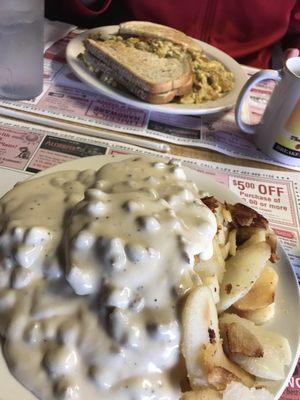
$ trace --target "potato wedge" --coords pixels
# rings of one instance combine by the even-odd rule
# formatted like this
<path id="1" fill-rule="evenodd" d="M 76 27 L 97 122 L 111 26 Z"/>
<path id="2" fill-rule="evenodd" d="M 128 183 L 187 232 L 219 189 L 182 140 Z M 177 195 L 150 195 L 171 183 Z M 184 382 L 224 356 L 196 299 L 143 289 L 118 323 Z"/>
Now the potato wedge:
<path id="1" fill-rule="evenodd" d="M 218 280 L 216 275 L 211 275 L 213 276 L 208 276 L 204 278 L 203 279 L 203 285 L 209 287 L 212 293 L 213 299 L 215 304 L 217 304 L 218 303 L 220 299 L 219 294 L 220 289 Z"/>
<path id="2" fill-rule="evenodd" d="M 202 388 L 202 389 L 195 391 L 191 391 L 187 392 L 182 395 L 180 400 L 221 400 L 222 398 L 222 394 L 216 390 L 209 388 Z"/>
<path id="3" fill-rule="evenodd" d="M 241 317 L 249 320 L 253 322 L 257 325 L 261 325 L 269 321 L 274 317 L 275 313 L 275 302 L 274 302 L 263 308 L 256 310 L 243 311 L 236 309 L 233 306 L 232 311 L 239 315 Z"/>
<path id="4" fill-rule="evenodd" d="M 274 396 L 264 388 L 257 389 L 255 388 L 249 388 L 239 382 L 231 382 L 226 388 L 223 393 L 213 389 L 207 388 L 200 389 L 199 391 L 193 391 L 187 392 L 183 394 L 180 400 L 274 400 Z"/>
<path id="5" fill-rule="evenodd" d="M 210 343 L 202 346 L 199 359 L 202 366 L 203 370 L 206 374 L 207 378 L 209 384 L 218 390 L 224 390 L 229 383 L 233 381 L 239 381 L 248 387 L 252 387 L 254 384 L 254 380 L 251 375 L 242 369 L 236 364 L 228 359 L 223 350 L 222 343 L 223 342 L 219 341 L 214 343 Z"/>
<path id="6" fill-rule="evenodd" d="M 182 346 L 182 352 L 185 359 L 189 379 L 192 388 L 199 388 L 199 386 L 207 386 L 208 382 L 207 378 L 199 362 L 199 352 L 202 346 L 216 340 L 220 340 L 218 324 L 218 316 L 211 291 L 208 287 L 202 286 L 192 290 L 189 294 L 183 309 L 182 320 L 183 327 Z"/>
<path id="7" fill-rule="evenodd" d="M 243 248 L 251 246 L 251 245 L 266 241 L 266 229 L 260 228 L 252 228 L 252 232 L 251 235 L 248 240 L 247 240 L 242 244 L 239 247 L 239 249 L 243 249 Z"/>
<path id="8" fill-rule="evenodd" d="M 229 251 L 229 255 L 233 256 L 236 255 L 237 246 L 236 241 L 237 233 L 237 229 L 234 229 L 229 232 L 228 241 L 229 245 L 230 243 Z"/>
<path id="9" fill-rule="evenodd" d="M 262 327 L 257 326 L 252 322 L 233 314 L 226 313 L 219 318 L 221 335 L 225 337 L 226 331 L 226 326 L 232 323 L 240 324 L 253 334 L 261 344 L 263 351 L 263 357 L 250 357 L 241 353 L 234 353 L 228 352 L 229 358 L 251 374 L 264 379 L 279 380 L 284 378 L 284 366 L 291 363 L 291 352 L 289 344 L 286 338 L 275 332 L 267 330 Z"/>
<path id="10" fill-rule="evenodd" d="M 249 357 L 263 357 L 263 347 L 254 334 L 249 331 L 244 325 L 233 322 L 232 323 L 224 325 L 223 343 L 223 347 L 227 353 L 243 354 Z"/>
<path id="11" fill-rule="evenodd" d="M 229 255 L 230 247 L 230 242 L 227 242 L 224 246 L 220 247 L 221 253 L 224 260 L 226 260 Z"/>
<path id="12" fill-rule="evenodd" d="M 208 287 L 202 286 L 191 291 L 188 296 L 184 307 L 182 319 L 183 327 L 182 352 L 185 359 L 188 376 L 192 389 L 196 390 L 203 386 L 211 385 L 218 389 L 224 389 L 229 382 L 236 380 L 243 382 L 246 386 L 251 386 L 255 383 L 250 375 L 228 359 L 224 353 L 219 334 L 217 310 L 213 300 L 211 291 Z"/>
<path id="13" fill-rule="evenodd" d="M 222 226 L 222 228 L 218 230 L 218 231 L 215 237 L 217 242 L 218 243 L 220 247 L 224 246 L 228 240 L 228 229 L 226 227 Z M 219 224 L 218 227 L 220 226 Z"/>
<path id="14" fill-rule="evenodd" d="M 222 400 L 274 400 L 274 396 L 270 392 L 263 388 L 259 389 L 252 388 L 250 389 L 238 382 L 231 382 L 227 387 L 223 395 L 223 396 Z"/>
<path id="15" fill-rule="evenodd" d="M 229 258 L 226 263 L 226 269 L 220 288 L 220 301 L 218 304 L 218 312 L 220 313 L 224 311 L 247 294 L 250 290 L 260 275 L 268 260 L 271 254 L 270 246 L 265 242 L 260 242 L 262 243 L 255 244 L 240 250 L 237 250 L 236 255 Z"/>
<path id="16" fill-rule="evenodd" d="M 213 256 L 208 260 L 196 260 L 195 265 L 195 270 L 203 280 L 204 277 L 215 275 L 218 277 L 219 284 L 220 283 L 223 277 L 225 268 L 225 262 L 222 255 L 221 249 L 215 238 L 214 237 L 213 244 Z"/>
<path id="17" fill-rule="evenodd" d="M 276 288 L 278 283 L 278 276 L 275 270 L 271 266 L 266 266 L 263 270 L 261 274 L 249 292 L 241 299 L 235 303 L 234 302 L 234 306 L 237 310 L 244 311 L 253 311 L 265 308 L 274 302 Z"/>

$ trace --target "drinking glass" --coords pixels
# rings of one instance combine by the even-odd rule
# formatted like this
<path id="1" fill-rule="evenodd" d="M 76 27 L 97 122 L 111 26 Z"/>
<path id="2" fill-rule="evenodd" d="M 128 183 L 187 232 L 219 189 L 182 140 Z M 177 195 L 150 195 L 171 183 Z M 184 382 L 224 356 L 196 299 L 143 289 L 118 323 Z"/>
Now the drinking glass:
<path id="1" fill-rule="evenodd" d="M 0 0 L 0 97 L 11 99 L 30 99 L 41 93 L 43 84 L 43 37 L 44 15 L 44 0 Z"/>

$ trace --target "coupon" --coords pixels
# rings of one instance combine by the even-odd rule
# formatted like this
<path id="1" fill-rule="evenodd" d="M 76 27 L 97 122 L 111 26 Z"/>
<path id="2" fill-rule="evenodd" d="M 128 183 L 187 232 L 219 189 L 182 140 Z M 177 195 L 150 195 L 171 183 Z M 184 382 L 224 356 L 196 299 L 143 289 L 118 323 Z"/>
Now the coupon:
<path id="1" fill-rule="evenodd" d="M 41 142 L 43 137 L 40 133 L 24 131 L 23 129 L 13 128 L 8 127 L 10 126 L 5 126 L 1 125 L 0 128 L 0 165 L 18 170 L 23 170 L 27 165 L 29 160 L 36 150 Z"/>

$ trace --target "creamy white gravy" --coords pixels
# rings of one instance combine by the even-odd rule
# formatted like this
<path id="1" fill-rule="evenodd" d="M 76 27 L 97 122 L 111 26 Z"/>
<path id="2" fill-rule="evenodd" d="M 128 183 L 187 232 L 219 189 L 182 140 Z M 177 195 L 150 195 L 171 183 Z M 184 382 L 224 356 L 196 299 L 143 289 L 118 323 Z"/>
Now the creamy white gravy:
<path id="1" fill-rule="evenodd" d="M 64 171 L 19 184 L 0 201 L 0 331 L 4 339 L 4 354 L 11 372 L 41 400 L 59 399 L 102 400 L 174 400 L 180 397 L 180 380 L 186 376 L 180 361 L 180 322 L 178 316 L 180 300 L 198 280 L 193 270 L 195 255 L 208 260 L 212 254 L 212 240 L 216 232 L 215 215 L 200 201 L 201 193 L 194 183 L 187 181 L 184 171 L 177 162 L 164 163 L 145 158 L 132 158 L 119 162 L 107 164 L 97 171 Z"/>

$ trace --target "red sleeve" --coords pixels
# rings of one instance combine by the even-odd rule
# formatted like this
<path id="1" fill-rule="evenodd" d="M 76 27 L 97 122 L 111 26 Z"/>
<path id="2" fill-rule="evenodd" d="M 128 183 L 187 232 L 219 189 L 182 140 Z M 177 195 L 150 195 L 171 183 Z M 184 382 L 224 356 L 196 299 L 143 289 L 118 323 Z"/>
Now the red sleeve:
<path id="1" fill-rule="evenodd" d="M 300 1 L 298 0 L 296 4 L 291 13 L 290 22 L 288 30 L 286 35 L 283 39 L 282 43 L 284 49 L 291 48 L 298 48 L 300 51 Z"/>

